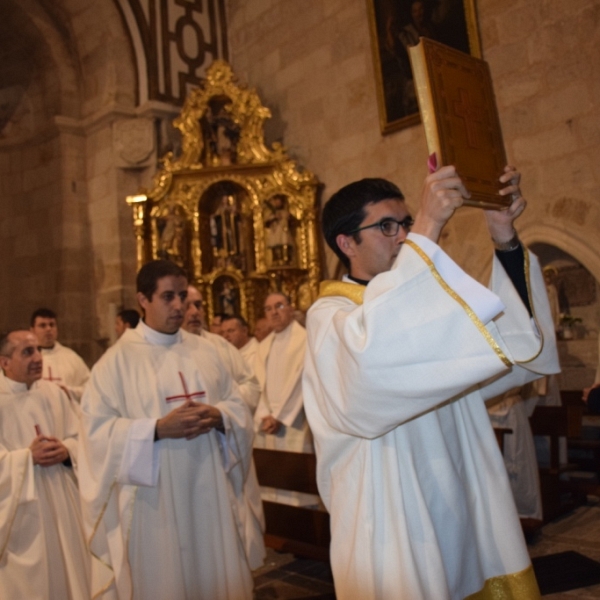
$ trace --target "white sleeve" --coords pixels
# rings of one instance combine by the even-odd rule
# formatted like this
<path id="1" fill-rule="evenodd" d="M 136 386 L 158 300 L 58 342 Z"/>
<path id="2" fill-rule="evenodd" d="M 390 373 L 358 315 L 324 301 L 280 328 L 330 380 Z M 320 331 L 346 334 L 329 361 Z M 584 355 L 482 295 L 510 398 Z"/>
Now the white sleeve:
<path id="1" fill-rule="evenodd" d="M 120 484 L 138 485 L 152 487 L 157 486 L 159 471 L 159 442 L 154 441 L 155 430 L 157 419 L 137 419 L 132 422 L 128 430 L 117 480 Z"/>

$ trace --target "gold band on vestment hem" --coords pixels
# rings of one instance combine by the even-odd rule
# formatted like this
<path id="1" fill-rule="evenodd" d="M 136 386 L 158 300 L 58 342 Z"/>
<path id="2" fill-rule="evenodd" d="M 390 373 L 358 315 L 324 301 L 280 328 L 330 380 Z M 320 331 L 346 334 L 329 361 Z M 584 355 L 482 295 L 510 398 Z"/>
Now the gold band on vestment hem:
<path id="1" fill-rule="evenodd" d="M 532 566 L 531 565 L 522 571 L 514 573 L 490 578 L 486 580 L 483 588 L 479 591 L 466 597 L 464 600 L 540 600 L 541 596 Z"/>
<path id="2" fill-rule="evenodd" d="M 412 240 L 406 239 L 404 243 L 414 250 L 428 266 L 430 271 L 434 278 L 440 285 L 444 291 L 454 299 L 461 306 L 473 323 L 483 336 L 501 361 L 508 367 L 512 366 L 512 362 L 508 358 L 494 339 L 483 323 L 476 314 L 466 302 L 446 283 L 437 270 L 434 264 L 424 251 L 416 244 Z"/>

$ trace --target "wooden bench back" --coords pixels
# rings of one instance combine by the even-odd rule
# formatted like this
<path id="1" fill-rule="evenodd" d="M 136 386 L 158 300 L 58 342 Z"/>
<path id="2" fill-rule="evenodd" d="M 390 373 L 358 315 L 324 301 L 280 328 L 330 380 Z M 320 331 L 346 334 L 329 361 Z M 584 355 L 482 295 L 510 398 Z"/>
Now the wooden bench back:
<path id="1" fill-rule="evenodd" d="M 301 556 L 325 561 L 329 561 L 330 529 L 330 520 L 328 512 L 263 500 L 263 507 L 266 525 L 265 542 L 267 546 L 282 552 L 288 552 Z M 316 479 L 316 455 L 310 454 L 254 448 L 253 454 L 259 485 L 280 489 L 311 494 L 318 494 Z"/>
<path id="2" fill-rule="evenodd" d="M 530 423 L 533 435 L 546 436 L 550 436 L 550 469 L 554 470 L 559 469 L 559 440 L 561 437 L 570 438 L 578 438 L 581 434 L 583 407 L 571 404 L 561 406 L 537 406 L 530 418 Z"/>
<path id="3" fill-rule="evenodd" d="M 311 494 L 318 494 L 316 479 L 316 456 L 313 454 L 255 448 L 253 454 L 257 475 L 260 485 L 281 489 Z"/>

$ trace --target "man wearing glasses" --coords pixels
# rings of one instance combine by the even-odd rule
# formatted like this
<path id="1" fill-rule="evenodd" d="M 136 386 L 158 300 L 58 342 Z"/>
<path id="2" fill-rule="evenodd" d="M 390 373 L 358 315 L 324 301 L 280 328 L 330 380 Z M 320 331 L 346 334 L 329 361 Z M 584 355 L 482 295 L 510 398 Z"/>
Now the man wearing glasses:
<path id="1" fill-rule="evenodd" d="M 486 224 L 496 250 L 489 290 L 468 276 L 436 243 L 444 226 L 469 193 L 453 167 L 446 165 L 427 177 L 414 223 L 398 187 L 382 179 L 366 179 L 349 185 L 336 192 L 322 211 L 325 240 L 349 270 L 343 281 L 323 283 L 319 299 L 309 311 L 307 325 L 308 345 L 303 384 L 305 407 L 317 451 L 319 492 L 331 515 L 331 558 L 337 598 L 428 600 L 535 598 L 539 596 L 503 462 L 483 400 L 558 369 L 551 316 L 538 260 L 521 245 L 512 224 L 525 208 L 516 171 L 508 166 L 499 180 L 505 185 L 499 194 L 511 196 L 512 204 L 504 211 L 485 211 Z"/>
<path id="2" fill-rule="evenodd" d="M 264 306 L 266 318 L 273 331 L 259 344 L 254 367 L 261 389 L 261 394 L 254 418 L 256 431 L 254 447 L 301 452 L 313 452 L 312 439 L 306 420 L 304 411 L 301 379 L 304 365 L 306 345 L 306 330 L 294 320 L 294 307 L 287 296 L 281 293 L 272 293 L 266 298 Z M 296 505 L 316 505 L 319 500 L 315 496 L 283 491 L 275 491 L 263 488 L 262 499 Z"/>

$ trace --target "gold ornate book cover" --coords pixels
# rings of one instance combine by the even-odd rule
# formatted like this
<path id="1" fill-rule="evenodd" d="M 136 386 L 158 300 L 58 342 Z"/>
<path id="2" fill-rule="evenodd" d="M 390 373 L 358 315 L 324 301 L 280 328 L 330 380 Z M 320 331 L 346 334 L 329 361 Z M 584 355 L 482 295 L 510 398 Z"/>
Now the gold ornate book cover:
<path id="1" fill-rule="evenodd" d="M 489 68 L 486 62 L 427 38 L 421 38 L 418 45 L 409 49 L 421 116 L 424 124 L 429 153 L 436 152 L 437 165 L 454 165 L 472 196 L 464 204 L 485 208 L 502 208 L 510 204 L 510 199 L 501 196 L 497 193 L 502 186 L 498 180 L 506 164 L 506 157 Z"/>

